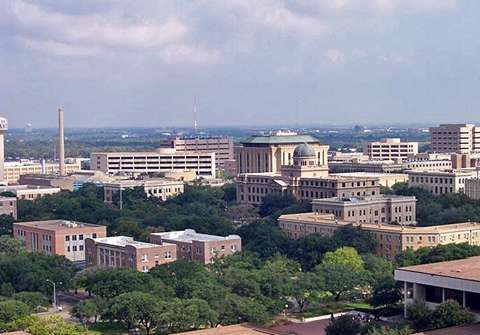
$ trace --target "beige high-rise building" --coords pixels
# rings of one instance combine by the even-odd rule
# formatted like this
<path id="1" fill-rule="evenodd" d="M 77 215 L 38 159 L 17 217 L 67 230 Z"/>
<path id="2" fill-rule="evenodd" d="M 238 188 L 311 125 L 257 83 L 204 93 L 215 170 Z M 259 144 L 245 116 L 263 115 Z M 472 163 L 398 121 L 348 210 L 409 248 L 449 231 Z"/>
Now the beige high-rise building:
<path id="1" fill-rule="evenodd" d="M 193 138 L 183 137 L 177 137 L 166 139 L 161 141 L 160 148 L 167 148 L 174 149 L 180 153 L 209 153 L 214 152 L 215 154 L 216 165 L 220 167 L 224 166 L 225 161 L 234 159 L 234 147 L 232 138 L 224 137 L 197 137 Z"/>
<path id="2" fill-rule="evenodd" d="M 420 187 L 436 195 L 451 193 L 464 193 L 465 189 L 465 184 L 468 179 L 475 178 L 477 175 L 476 171 L 469 169 L 464 169 L 462 170 L 430 171 L 407 171 L 409 176 L 408 183 L 408 187 Z"/>
<path id="3" fill-rule="evenodd" d="M 299 135 L 293 132 L 283 132 L 279 131 L 271 135 L 261 136 L 260 135 L 252 136 L 241 142 L 241 146 L 236 148 L 237 173 L 261 173 L 265 172 L 272 173 L 279 173 L 282 166 L 293 165 L 293 154 L 297 146 L 304 143 L 309 145 L 315 150 L 317 157 L 318 165 L 326 165 L 328 158 L 327 156 L 329 147 L 328 145 L 322 145 L 318 139 L 310 135 Z"/>
<path id="4" fill-rule="evenodd" d="M 418 142 L 403 142 L 398 138 L 387 138 L 381 141 L 370 142 L 364 143 L 363 148 L 363 154 L 368 155 L 370 159 L 379 160 L 394 160 L 398 159 L 400 160 L 407 159 L 410 155 L 414 155 L 418 153 Z"/>
<path id="5" fill-rule="evenodd" d="M 480 245 L 480 223 L 473 222 L 457 223 L 444 225 L 423 227 L 388 224 L 384 224 L 356 223 L 335 218 L 334 214 L 318 214 L 314 212 L 310 213 L 290 214 L 280 216 L 278 220 L 280 229 L 291 238 L 296 239 L 315 234 L 326 236 L 332 236 L 339 228 L 351 225 L 360 229 L 370 232 L 378 242 L 377 255 L 392 259 L 400 252 L 407 249 L 416 250 L 423 247 L 430 247 L 441 245 L 456 243 L 467 243 L 471 245 Z"/>
<path id="6" fill-rule="evenodd" d="M 441 124 L 437 127 L 430 127 L 431 143 L 431 150 L 434 152 L 457 153 L 465 153 L 480 152 L 480 127 L 478 127 L 473 124 Z"/>
<path id="7" fill-rule="evenodd" d="M 7 182 L 5 177 L 4 168 L 4 139 L 5 133 L 8 129 L 8 123 L 7 119 L 3 118 L 0 118 L 0 184 L 6 184 Z"/>

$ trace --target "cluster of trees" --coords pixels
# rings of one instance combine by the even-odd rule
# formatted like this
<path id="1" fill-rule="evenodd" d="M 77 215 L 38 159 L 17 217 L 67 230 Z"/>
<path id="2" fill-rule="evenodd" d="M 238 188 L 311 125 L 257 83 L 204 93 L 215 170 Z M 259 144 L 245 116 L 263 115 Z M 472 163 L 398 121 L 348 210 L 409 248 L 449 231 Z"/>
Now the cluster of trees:
<path id="1" fill-rule="evenodd" d="M 421 248 L 415 251 L 409 249 L 403 251 L 396 256 L 395 263 L 397 267 L 401 267 L 408 266 L 438 262 L 449 261 L 476 256 L 480 256 L 480 246 L 470 245 L 466 243 L 454 244 L 440 245 L 433 247 L 429 247 Z"/>
<path id="2" fill-rule="evenodd" d="M 417 222 L 421 226 L 428 226 L 471 221 L 480 221 L 480 201 L 472 199 L 461 193 L 455 193 L 439 195 L 433 195 L 428 191 L 418 187 L 410 187 L 405 183 L 398 183 L 393 186 L 391 190 L 385 189 L 385 193 L 391 193 L 401 195 L 415 196 L 417 198 L 416 211 Z"/>

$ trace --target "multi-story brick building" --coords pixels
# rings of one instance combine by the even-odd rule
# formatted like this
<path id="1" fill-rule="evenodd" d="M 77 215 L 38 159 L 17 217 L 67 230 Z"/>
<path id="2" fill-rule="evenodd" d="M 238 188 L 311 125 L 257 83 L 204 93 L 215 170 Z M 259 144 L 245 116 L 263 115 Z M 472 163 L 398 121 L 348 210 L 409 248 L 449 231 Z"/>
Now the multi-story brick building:
<path id="1" fill-rule="evenodd" d="M 358 223 L 383 224 L 396 223 L 406 225 L 416 225 L 416 198 L 412 196 L 382 195 L 376 196 L 316 199 L 312 200 L 312 211 L 319 214 L 334 214 L 336 218 L 341 220 Z"/>
<path id="2" fill-rule="evenodd" d="M 336 230 L 342 227 L 350 225 L 366 231 L 370 232 L 378 242 L 378 248 L 376 252 L 378 255 L 392 259 L 401 251 L 408 249 L 416 250 L 422 247 L 432 247 L 438 245 L 457 243 L 467 243 L 471 245 L 480 245 L 480 223 L 472 222 L 449 224 L 445 225 L 424 227 L 387 224 L 356 223 L 335 218 L 334 214 L 318 214 L 313 212 L 311 213 L 292 214 L 280 216 L 278 220 L 280 229 L 290 237 L 296 239 L 313 234 L 319 234 L 325 236 L 332 236 Z"/>
<path id="3" fill-rule="evenodd" d="M 10 216 L 16 220 L 17 218 L 17 199 L 12 197 L 4 197 L 0 196 L 0 215 L 5 215 Z"/>
<path id="4" fill-rule="evenodd" d="M 98 238 L 87 238 L 85 241 L 85 254 L 87 266 L 123 268 L 129 268 L 144 272 L 147 272 L 155 266 L 176 261 L 176 245 L 169 243 L 156 244 L 134 241 L 132 237 L 119 236 L 114 237 Z"/>
<path id="5" fill-rule="evenodd" d="M 161 173 L 173 171 L 195 171 L 198 177 L 211 178 L 215 178 L 216 174 L 216 158 L 214 152 L 176 152 L 175 149 L 158 149 L 160 150 L 149 152 L 95 152 L 91 154 L 91 169 L 101 171 L 108 174 L 125 173 L 133 174 L 150 173 Z"/>
<path id="6" fill-rule="evenodd" d="M 371 159 L 380 160 L 407 159 L 410 155 L 414 155 L 418 153 L 418 142 L 403 142 L 398 138 L 387 138 L 381 141 L 372 142 L 368 142 L 364 143 L 363 148 L 363 153 L 371 158 Z"/>
<path id="7" fill-rule="evenodd" d="M 177 259 L 194 260 L 206 264 L 211 263 L 214 258 L 230 255 L 241 250 L 241 238 L 237 235 L 219 236 L 196 233 L 194 230 L 188 229 L 182 231 L 176 231 L 161 233 L 152 233 L 150 236 L 150 242 L 155 244 L 172 243 L 177 246 Z"/>
<path id="8" fill-rule="evenodd" d="M 226 160 L 230 160 L 234 159 L 234 146 L 232 138 L 224 137 L 176 137 L 162 140 L 160 144 L 160 148 L 170 148 L 182 153 L 188 153 L 192 152 L 197 153 L 209 153 L 214 152 L 215 154 L 216 165 L 219 167 L 223 167 Z"/>
<path id="9" fill-rule="evenodd" d="M 451 193 L 464 193 L 466 180 L 473 178 L 477 176 L 476 171 L 467 169 L 463 169 L 461 170 L 431 171 L 407 171 L 409 176 L 408 183 L 409 187 L 420 187 L 436 195 Z"/>
<path id="10" fill-rule="evenodd" d="M 115 194 L 116 194 L 121 190 L 132 189 L 136 187 L 142 187 L 147 197 L 155 197 L 164 201 L 171 197 L 173 197 L 184 192 L 184 182 L 172 179 L 158 178 L 148 178 L 150 179 L 128 180 L 121 180 L 114 182 L 104 184 L 104 201 L 108 203 L 112 202 Z"/>
<path id="11" fill-rule="evenodd" d="M 32 251 L 43 252 L 50 254 L 63 255 L 68 259 L 75 262 L 81 262 L 85 260 L 85 238 L 98 238 L 106 236 L 106 227 L 104 226 L 86 223 L 62 220 L 51 220 L 47 221 L 18 222 L 13 224 L 13 237 L 24 242 L 24 246 L 27 251 Z"/>
<path id="12" fill-rule="evenodd" d="M 310 135 L 299 135 L 293 132 L 283 132 L 279 131 L 271 135 L 259 136 L 252 136 L 241 142 L 241 146 L 236 148 L 235 159 L 237 163 L 237 173 L 278 173 L 282 166 L 293 165 L 293 159 L 294 151 L 300 144 L 308 144 L 315 150 L 316 158 L 319 165 L 326 166 L 328 158 L 328 145 L 322 145 L 318 139 Z"/>
<path id="13" fill-rule="evenodd" d="M 265 196 L 269 194 L 284 194 L 289 193 L 299 199 L 306 200 L 310 200 L 316 198 L 320 198 L 376 195 L 380 193 L 379 178 L 366 177 L 362 176 L 356 177 L 333 175 L 328 175 L 328 166 L 318 159 L 318 156 L 314 148 L 308 144 L 304 143 L 296 147 L 291 157 L 292 165 L 282 165 L 279 173 L 246 173 L 238 175 L 236 179 L 237 201 L 244 203 L 261 204 Z"/>
<path id="14" fill-rule="evenodd" d="M 480 128 L 472 124 L 441 124 L 437 127 L 430 127 L 431 143 L 431 149 L 433 152 L 456 153 L 463 153 L 480 152 Z"/>

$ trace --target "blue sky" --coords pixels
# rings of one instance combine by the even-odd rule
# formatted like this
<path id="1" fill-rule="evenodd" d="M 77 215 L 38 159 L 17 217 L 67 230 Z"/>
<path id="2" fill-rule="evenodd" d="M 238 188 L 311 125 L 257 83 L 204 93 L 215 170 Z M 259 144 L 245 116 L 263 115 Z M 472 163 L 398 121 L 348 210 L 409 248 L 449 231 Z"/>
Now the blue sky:
<path id="1" fill-rule="evenodd" d="M 179 0 L 175 1 L 119 0 L 1 0 L 0 5 L 0 115 L 7 117 L 11 125 L 20 127 L 29 122 L 38 127 L 55 126 L 57 106 L 64 105 L 67 126 L 184 126 L 193 124 L 193 100 L 197 99 L 199 125 L 242 125 L 364 123 L 450 122 L 479 121 L 480 88 L 480 0 Z"/>

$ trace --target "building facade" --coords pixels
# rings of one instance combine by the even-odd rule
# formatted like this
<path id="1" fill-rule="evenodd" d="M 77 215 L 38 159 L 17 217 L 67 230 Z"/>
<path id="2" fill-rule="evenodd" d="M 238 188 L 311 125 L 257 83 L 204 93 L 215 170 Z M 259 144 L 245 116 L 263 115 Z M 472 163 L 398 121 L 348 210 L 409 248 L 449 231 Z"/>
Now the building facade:
<path id="1" fill-rule="evenodd" d="M 23 241 L 25 249 L 28 251 L 42 252 L 49 254 L 63 255 L 68 259 L 75 262 L 81 262 L 85 261 L 85 239 L 89 238 L 106 237 L 106 227 L 104 226 L 86 223 L 62 220 L 50 220 L 46 221 L 18 222 L 13 224 L 13 238 Z"/>
<path id="2" fill-rule="evenodd" d="M 381 141 L 372 142 L 368 142 L 364 143 L 363 148 L 363 153 L 371 159 L 378 160 L 390 160 L 401 159 L 399 160 L 407 159 L 410 155 L 414 155 L 418 153 L 418 142 L 403 142 L 398 138 L 387 138 Z"/>
<path id="3" fill-rule="evenodd" d="M 370 232 L 374 238 L 378 241 L 378 248 L 375 253 L 380 256 L 392 259 L 400 252 L 407 249 L 416 250 L 423 247 L 431 247 L 454 243 L 467 243 L 471 245 L 480 245 L 480 223 L 473 222 L 459 223 L 436 226 L 421 227 L 390 224 L 384 224 L 356 223 L 335 218 L 334 214 L 318 214 L 314 212 L 307 213 L 283 215 L 279 217 L 278 221 L 280 229 L 289 237 L 295 239 L 301 238 L 313 234 L 318 234 L 324 236 L 332 236 L 336 230 L 349 225 Z"/>
<path id="4" fill-rule="evenodd" d="M 327 166 L 328 156 L 328 145 L 322 145 L 318 139 L 310 135 L 299 135 L 293 132 L 278 132 L 267 136 L 252 136 L 241 142 L 241 146 L 236 148 L 235 159 L 237 163 L 237 173 L 279 173 L 282 166 L 293 164 L 293 154 L 296 147 L 302 144 L 308 144 L 315 149 L 319 165 Z"/>
<path id="5" fill-rule="evenodd" d="M 351 172 L 347 173 L 330 174 L 330 176 L 349 177 L 363 177 L 378 178 L 380 185 L 386 187 L 391 187 L 398 183 L 403 183 L 408 182 L 408 175 L 403 173 L 384 173 L 362 172 Z"/>
<path id="6" fill-rule="evenodd" d="M 0 196 L 0 215 L 5 215 L 10 216 L 14 219 L 16 220 L 17 218 L 17 199 L 13 197 L 6 197 Z"/>
<path id="7" fill-rule="evenodd" d="M 19 161 L 17 162 L 6 162 L 4 166 L 4 173 L 6 181 L 10 184 L 17 184 L 21 176 L 27 174 L 59 174 L 59 167 L 58 162 L 43 162 L 45 163 L 34 161 Z M 81 164 L 80 160 L 72 159 L 67 159 L 65 163 L 66 174 L 77 172 L 81 170 Z"/>
<path id="8" fill-rule="evenodd" d="M 87 238 L 85 241 L 86 266 L 122 268 L 130 268 L 138 271 L 147 272 L 155 266 L 176 261 L 176 246 L 170 243 L 156 244 L 134 241 L 132 237 L 121 236 L 96 238 Z"/>
<path id="9" fill-rule="evenodd" d="M 150 173 L 159 173 L 173 171 L 195 171 L 198 177 L 211 178 L 215 178 L 216 174 L 216 162 L 215 153 L 195 153 L 191 152 L 185 153 L 177 152 L 173 149 L 159 149 L 161 150 L 150 152 L 99 152 L 91 154 L 91 169 L 101 171 L 108 174 L 125 173 L 133 174 Z"/>
<path id="10" fill-rule="evenodd" d="M 416 301 L 424 302 L 428 306 L 432 308 L 448 300 L 456 300 L 462 308 L 467 308 L 475 314 L 477 321 L 480 319 L 480 256 L 463 259 L 411 266 L 399 268 L 395 270 L 395 280 L 403 283 L 404 291 L 404 315 L 406 318 L 408 305 Z M 468 333 L 469 334 L 478 334 L 476 332 Z M 454 332 L 448 332 L 448 334 L 454 334 Z"/>
<path id="11" fill-rule="evenodd" d="M 224 137 L 197 137 L 193 138 L 183 137 L 176 137 L 162 140 L 160 144 L 160 148 L 167 148 L 174 149 L 178 152 L 183 153 L 209 153 L 214 152 L 217 167 L 223 167 L 225 162 L 225 161 L 234 159 L 234 144 L 232 138 Z"/>
<path id="12" fill-rule="evenodd" d="M 450 170 L 448 171 L 407 171 L 408 175 L 408 183 L 409 187 L 420 187 L 436 195 L 451 193 L 464 193 L 466 180 L 476 177 L 476 172 L 472 170 Z"/>
<path id="13" fill-rule="evenodd" d="M 395 223 L 405 225 L 416 225 L 416 198 L 412 196 L 378 195 L 376 196 L 317 199 L 312 200 L 312 211 L 318 214 L 334 214 L 335 218 L 345 221 L 353 222 L 358 224 L 362 223 L 377 224 L 385 224 Z"/>
<path id="14" fill-rule="evenodd" d="M 480 128 L 475 126 L 474 124 L 441 124 L 437 127 L 430 127 L 431 143 L 431 149 L 433 152 L 448 153 L 465 153 L 480 152 Z"/>
<path id="15" fill-rule="evenodd" d="M 115 194 L 117 194 L 121 190 L 132 189 L 136 187 L 142 187 L 147 197 L 155 197 L 165 201 L 169 198 L 173 197 L 184 192 L 184 183 L 185 182 L 171 179 L 157 178 L 149 178 L 151 179 L 131 180 L 121 180 L 111 183 L 104 184 L 104 201 L 107 203 L 112 203 Z"/>
<path id="16" fill-rule="evenodd" d="M 177 249 L 177 258 L 180 259 L 192 261 L 197 261 L 206 264 L 210 263 L 217 257 L 221 257 L 230 255 L 242 250 L 241 239 L 238 235 L 219 236 L 196 233 L 195 230 L 187 229 L 183 231 L 176 231 L 161 233 L 152 233 L 150 236 L 150 242 L 156 244 L 171 243 L 176 245 Z"/>
<path id="17" fill-rule="evenodd" d="M 42 197 L 46 195 L 52 195 L 60 192 L 62 190 L 57 187 L 40 186 L 28 185 L 12 185 L 10 186 L 0 186 L 0 192 L 8 192 L 14 194 L 18 200 L 34 200 Z"/>

